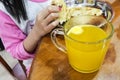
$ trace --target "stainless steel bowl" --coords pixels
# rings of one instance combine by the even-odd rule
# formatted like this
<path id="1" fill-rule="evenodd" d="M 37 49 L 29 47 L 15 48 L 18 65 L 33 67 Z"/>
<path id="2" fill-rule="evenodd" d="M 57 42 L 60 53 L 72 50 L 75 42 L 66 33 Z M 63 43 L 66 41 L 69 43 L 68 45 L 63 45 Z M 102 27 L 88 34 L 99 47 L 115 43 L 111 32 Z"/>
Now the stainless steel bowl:
<path id="1" fill-rule="evenodd" d="M 106 2 L 105 2 L 98 0 L 65 0 L 66 3 L 68 7 L 77 6 L 88 6 L 101 9 L 103 11 L 103 15 L 107 20 L 112 21 L 113 17 L 114 17 L 114 13 L 112 8 L 111 5 Z"/>

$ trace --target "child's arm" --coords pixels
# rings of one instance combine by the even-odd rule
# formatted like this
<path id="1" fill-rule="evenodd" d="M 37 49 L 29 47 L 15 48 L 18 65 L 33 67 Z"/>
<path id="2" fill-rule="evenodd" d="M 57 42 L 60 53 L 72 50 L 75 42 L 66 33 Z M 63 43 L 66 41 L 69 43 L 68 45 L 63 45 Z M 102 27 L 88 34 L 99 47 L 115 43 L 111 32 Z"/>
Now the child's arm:
<path id="1" fill-rule="evenodd" d="M 1 11 L 0 12 L 0 37 L 2 40 L 6 50 L 14 57 L 18 59 L 23 60 L 34 57 L 34 55 L 35 54 L 31 53 L 26 52 L 23 46 L 23 41 L 26 37 L 25 33 L 24 35 L 23 33 L 12 20 L 10 17 Z"/>
<path id="2" fill-rule="evenodd" d="M 2 12 L 0 12 L 0 18 L 1 22 L 0 27 L 0 35 L 3 41 L 5 47 L 7 51 L 9 51 L 15 58 L 23 60 L 28 58 L 33 57 L 34 54 L 33 53 L 35 49 L 37 46 L 37 45 L 43 36 L 48 33 L 55 27 L 58 25 L 59 21 L 56 20 L 56 19 L 58 16 L 57 12 L 59 11 L 58 7 L 52 6 L 53 7 L 49 7 L 45 9 L 39 13 L 36 19 L 36 20 L 35 24 L 33 28 L 27 37 L 24 33 L 23 35 L 23 33 L 11 19 L 11 18 Z"/>

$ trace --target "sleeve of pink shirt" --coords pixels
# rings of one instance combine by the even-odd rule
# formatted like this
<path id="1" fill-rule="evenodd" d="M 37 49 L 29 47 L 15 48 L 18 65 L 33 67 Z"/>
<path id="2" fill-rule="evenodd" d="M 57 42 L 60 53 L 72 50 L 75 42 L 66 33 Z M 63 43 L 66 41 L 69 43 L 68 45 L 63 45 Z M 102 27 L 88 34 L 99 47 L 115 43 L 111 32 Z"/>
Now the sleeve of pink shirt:
<path id="1" fill-rule="evenodd" d="M 26 52 L 23 45 L 23 41 L 26 37 L 26 36 L 17 26 L 8 15 L 7 16 L 4 12 L 0 11 L 0 37 L 2 40 L 6 50 L 15 58 L 21 60 L 25 60 L 29 58 L 33 58 L 34 57 L 34 53 L 30 53 Z"/>

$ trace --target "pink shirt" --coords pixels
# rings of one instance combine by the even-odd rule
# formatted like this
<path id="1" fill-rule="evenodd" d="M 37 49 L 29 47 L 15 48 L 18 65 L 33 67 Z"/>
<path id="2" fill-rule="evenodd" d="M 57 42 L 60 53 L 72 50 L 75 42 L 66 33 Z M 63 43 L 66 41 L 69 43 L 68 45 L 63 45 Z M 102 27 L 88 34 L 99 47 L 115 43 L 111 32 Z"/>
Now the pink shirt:
<path id="1" fill-rule="evenodd" d="M 20 60 L 25 60 L 31 58 L 35 57 L 34 56 L 34 53 L 30 53 L 26 52 L 23 46 L 23 41 L 26 37 L 26 36 L 18 27 L 8 15 L 1 11 L 0 12 L 0 37 L 2 40 L 6 50 L 15 58 L 19 59 Z M 30 1 L 37 2 L 43 2 L 48 0 L 32 0 Z"/>
<path id="2" fill-rule="evenodd" d="M 23 60 L 34 56 L 35 55 L 30 55 L 30 53 L 26 52 L 23 46 L 23 41 L 26 37 L 25 33 L 24 35 L 23 33 L 11 19 L 10 17 L 1 11 L 0 12 L 0 21 L 1 19 L 0 23 L 1 21 L 0 28 L 0 36 L 2 40 L 6 50 L 11 53 L 12 56 L 18 59 Z"/>
<path id="3" fill-rule="evenodd" d="M 23 33 L 23 32 L 11 18 L 11 17 L 2 11 L 0 9 L 0 37 L 2 40 L 6 50 L 7 51 L 15 58 L 21 60 L 23 60 L 23 64 L 25 65 L 27 70 L 27 74 L 29 73 L 30 65 L 31 67 L 32 58 L 34 57 L 34 53 L 29 53 L 26 51 L 25 50 L 23 44 L 23 40 L 27 37 L 26 34 Z M 48 0 L 30 0 L 33 2 L 39 3 L 47 1 Z"/>

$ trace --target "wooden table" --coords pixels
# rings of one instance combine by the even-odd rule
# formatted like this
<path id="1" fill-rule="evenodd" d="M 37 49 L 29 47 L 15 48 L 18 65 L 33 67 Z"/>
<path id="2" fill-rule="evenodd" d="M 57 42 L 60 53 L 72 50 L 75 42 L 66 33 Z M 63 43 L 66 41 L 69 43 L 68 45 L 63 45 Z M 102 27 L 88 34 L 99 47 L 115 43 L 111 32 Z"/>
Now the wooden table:
<path id="1" fill-rule="evenodd" d="M 115 14 L 114 18 L 112 22 L 115 28 L 115 31 L 113 36 L 112 39 L 109 49 L 107 53 L 103 64 L 100 70 L 96 72 L 87 74 L 80 73 L 72 69 L 70 65 L 68 63 L 67 55 L 60 51 L 55 47 L 51 41 L 50 37 L 49 35 L 43 38 L 42 43 L 41 41 L 41 46 L 37 48 L 36 55 L 32 64 L 32 66 L 29 77 L 29 80 L 120 80 L 120 0 L 107 0 L 111 2 L 112 7 L 114 10 Z"/>

